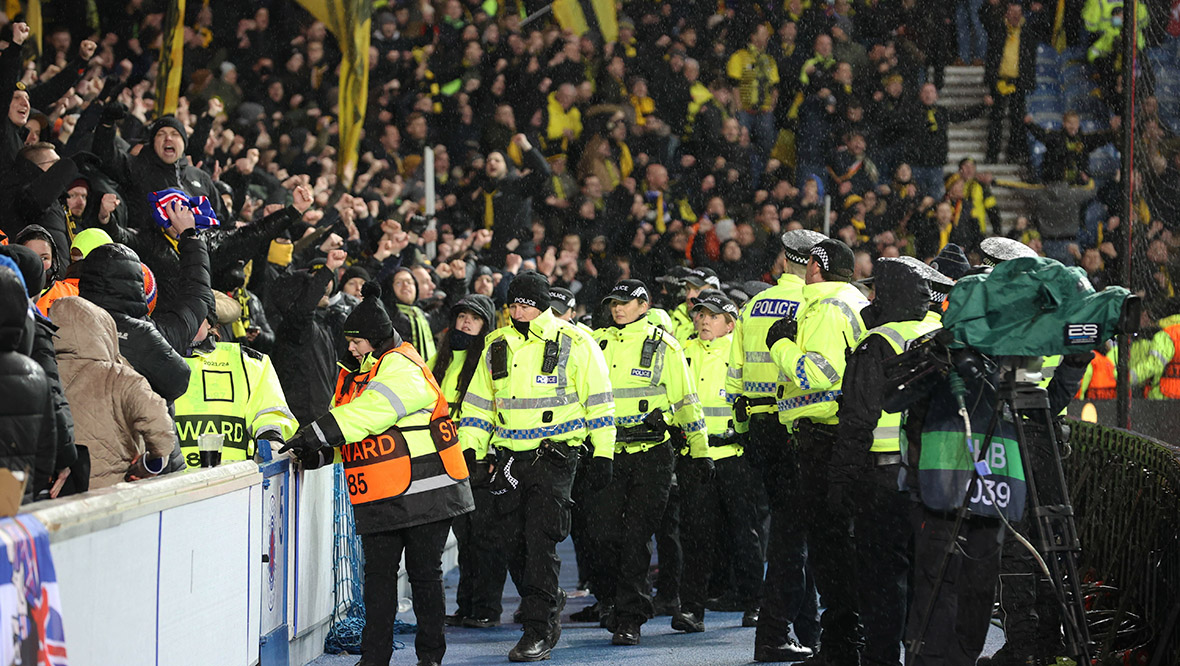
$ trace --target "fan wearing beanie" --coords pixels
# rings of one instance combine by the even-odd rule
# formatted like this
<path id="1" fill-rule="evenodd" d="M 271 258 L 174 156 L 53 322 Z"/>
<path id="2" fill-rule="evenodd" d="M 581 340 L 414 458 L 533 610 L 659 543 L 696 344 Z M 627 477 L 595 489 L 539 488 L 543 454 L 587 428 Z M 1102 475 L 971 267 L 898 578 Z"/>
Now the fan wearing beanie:
<path id="1" fill-rule="evenodd" d="M 365 627 L 361 636 L 362 664 L 387 664 L 392 656 L 396 605 L 399 562 L 404 552 L 418 626 L 416 649 L 420 662 L 440 663 L 446 648 L 444 632 L 445 603 L 440 560 L 454 518 L 474 510 L 467 468 L 443 392 L 417 351 L 397 335 L 381 299 L 381 288 L 372 282 L 362 288 L 363 299 L 346 320 L 344 330 L 351 354 L 360 362 L 357 370 L 341 369 L 332 409 L 298 432 L 280 452 L 293 450 L 300 464 L 310 470 L 340 458 L 343 464 L 357 532 L 361 536 L 365 565 Z"/>
<path id="2" fill-rule="evenodd" d="M 484 340 L 485 345 L 462 403 L 459 437 L 477 483 L 487 473 L 486 461 L 490 445 L 499 451 L 494 475 L 490 479 L 491 506 L 496 518 L 493 547 L 510 558 L 508 569 L 522 574 L 517 583 L 522 595 L 520 611 L 524 634 L 508 654 L 510 661 L 537 661 L 548 659 L 561 634 L 560 617 L 566 598 L 559 584 L 560 561 L 555 546 L 566 538 L 570 525 L 570 495 L 581 447 L 588 439 L 593 452 L 588 464 L 592 484 L 601 490 L 609 481 L 615 450 L 614 405 L 605 359 L 592 338 L 569 323 L 556 318 L 550 308 L 549 281 L 537 272 L 523 271 L 510 284 L 506 302 L 513 324 L 495 329 Z M 473 621 L 484 619 L 472 600 Z"/>

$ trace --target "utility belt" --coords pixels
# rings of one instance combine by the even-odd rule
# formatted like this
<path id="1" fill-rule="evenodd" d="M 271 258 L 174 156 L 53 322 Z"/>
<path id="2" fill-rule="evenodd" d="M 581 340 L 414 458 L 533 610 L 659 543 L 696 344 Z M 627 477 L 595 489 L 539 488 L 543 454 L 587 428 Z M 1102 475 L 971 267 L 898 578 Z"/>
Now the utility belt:
<path id="1" fill-rule="evenodd" d="M 668 429 L 663 417 L 662 410 L 657 408 L 648 414 L 640 425 L 629 427 L 617 427 L 616 432 L 616 444 L 627 444 L 663 442 Z"/>
<path id="2" fill-rule="evenodd" d="M 737 397 L 734 402 L 734 415 L 735 421 L 745 423 L 751 416 L 750 408 L 766 406 L 776 406 L 776 399 L 772 396 L 767 396 L 756 398 L 748 398 L 745 394 Z"/>
<path id="3" fill-rule="evenodd" d="M 729 430 L 726 434 L 722 435 L 708 436 L 708 447 L 722 447 L 740 444 L 740 441 L 732 430 Z"/>
<path id="4" fill-rule="evenodd" d="M 893 465 L 900 465 L 902 461 L 902 457 L 900 453 L 871 453 L 869 454 L 872 466 L 877 467 L 881 467 Z"/>
<path id="5" fill-rule="evenodd" d="M 833 424 L 825 424 L 816 422 L 806 418 L 795 421 L 795 432 L 801 437 L 807 440 L 822 439 L 833 441 L 836 439 L 838 426 Z"/>

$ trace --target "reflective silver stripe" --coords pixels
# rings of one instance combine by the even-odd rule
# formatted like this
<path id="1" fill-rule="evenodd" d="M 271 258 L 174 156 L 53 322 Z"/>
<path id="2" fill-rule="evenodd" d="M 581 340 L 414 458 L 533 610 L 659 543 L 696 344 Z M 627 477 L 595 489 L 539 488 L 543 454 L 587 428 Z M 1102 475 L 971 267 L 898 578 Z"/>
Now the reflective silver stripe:
<path id="1" fill-rule="evenodd" d="M 731 367 L 727 369 L 727 377 L 734 379 L 741 379 L 743 375 L 742 374 L 742 370 L 738 368 L 733 368 Z"/>
<path id="2" fill-rule="evenodd" d="M 295 421 L 294 415 L 287 409 L 281 406 L 275 406 L 262 409 L 257 412 L 254 417 L 254 421 L 262 416 L 271 413 L 277 413 Z"/>
<path id="3" fill-rule="evenodd" d="M 1166 357 L 1163 353 L 1158 350 L 1150 350 L 1150 355 L 1154 357 L 1158 360 L 1165 365 L 1170 364 L 1170 359 Z"/>
<path id="4" fill-rule="evenodd" d="M 651 397 L 665 394 L 665 390 L 663 386 L 644 386 L 642 387 L 622 388 L 614 389 L 613 394 L 616 399 Z"/>
<path id="5" fill-rule="evenodd" d="M 746 362 L 772 363 L 773 361 L 772 357 L 769 351 L 746 351 L 744 357 Z"/>
<path id="6" fill-rule="evenodd" d="M 496 398 L 496 408 L 509 410 L 516 409 L 541 409 L 564 406 L 578 401 L 578 396 L 574 393 L 538 398 Z"/>
<path id="7" fill-rule="evenodd" d="M 670 407 L 673 412 L 677 412 L 684 407 L 690 405 L 699 403 L 699 397 L 694 393 L 690 393 L 684 397 L 681 401 L 677 402 Z"/>
<path id="8" fill-rule="evenodd" d="M 469 391 L 464 398 L 464 402 L 470 404 L 475 407 L 489 412 L 493 410 L 494 406 L 493 402 Z"/>
<path id="9" fill-rule="evenodd" d="M 900 426 L 878 426 L 873 431 L 873 436 L 875 440 L 898 439 L 900 436 Z"/>
<path id="10" fill-rule="evenodd" d="M 870 334 L 875 333 L 885 337 L 895 344 L 900 352 L 905 350 L 908 342 L 906 338 L 899 332 L 887 326 L 880 326 L 871 330 Z"/>
<path id="11" fill-rule="evenodd" d="M 840 375 L 822 355 L 816 352 L 805 352 L 805 357 L 816 365 L 830 383 L 834 384 L 840 380 Z"/>
<path id="12" fill-rule="evenodd" d="M 559 334 L 559 348 L 557 370 L 558 383 L 556 387 L 556 392 L 559 396 L 565 393 L 567 385 L 567 377 L 566 370 L 572 346 L 572 339 L 569 335 Z"/>
<path id="13" fill-rule="evenodd" d="M 254 434 L 255 439 L 262 439 L 265 433 L 273 432 L 277 434 L 281 437 L 281 429 L 277 425 L 271 424 L 267 424 L 257 429 Z"/>
<path id="14" fill-rule="evenodd" d="M 446 474 L 441 474 L 436 476 L 413 481 L 402 496 L 437 490 L 458 483 L 460 483 Z"/>
<path id="15" fill-rule="evenodd" d="M 614 398 L 612 392 L 607 392 L 592 394 L 586 399 L 585 406 L 590 407 L 613 402 Z"/>
<path id="16" fill-rule="evenodd" d="M 732 409 L 728 407 L 702 407 L 705 417 L 715 417 L 728 418 L 732 416 Z"/>
<path id="17" fill-rule="evenodd" d="M 841 300 L 836 298 L 829 298 L 821 301 L 820 304 L 826 304 L 833 305 L 839 308 L 848 321 L 852 329 L 854 340 L 859 340 L 862 334 L 862 328 L 857 315 L 848 304 Z"/>
<path id="18" fill-rule="evenodd" d="M 328 444 L 326 437 L 322 430 L 317 423 L 313 422 L 311 425 L 313 431 L 317 437 L 324 446 L 327 446 Z"/>
<path id="19" fill-rule="evenodd" d="M 400 399 L 392 389 L 379 382 L 374 381 L 370 381 L 365 388 L 366 391 L 372 390 L 385 397 L 399 418 L 404 418 L 407 414 L 406 408 Z"/>

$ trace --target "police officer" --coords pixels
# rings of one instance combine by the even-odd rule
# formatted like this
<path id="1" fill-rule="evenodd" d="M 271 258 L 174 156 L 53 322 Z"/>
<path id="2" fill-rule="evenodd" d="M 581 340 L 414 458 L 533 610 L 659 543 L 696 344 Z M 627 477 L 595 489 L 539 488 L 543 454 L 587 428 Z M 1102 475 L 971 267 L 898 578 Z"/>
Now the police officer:
<path id="1" fill-rule="evenodd" d="M 858 626 L 854 566 L 854 550 L 850 535 L 851 517 L 845 509 L 828 503 L 829 462 L 837 433 L 837 401 L 841 392 L 846 350 L 855 346 L 866 329 L 859 313 L 868 303 L 850 281 L 853 275 L 854 257 L 852 250 L 838 239 L 824 239 L 811 248 L 806 271 L 803 307 L 797 317 L 781 319 L 769 328 L 766 341 L 771 357 L 782 372 L 778 402 L 780 421 L 794 430 L 799 441 L 801 520 L 807 531 L 807 547 L 824 611 L 821 618 L 823 652 L 812 658 L 836 665 L 857 664 Z"/>
<path id="2" fill-rule="evenodd" d="M 587 334 L 591 334 L 594 330 L 575 319 L 577 304 L 575 295 L 568 289 L 557 287 L 551 287 L 549 292 L 551 309 L 555 318 L 570 323 Z"/>
<path id="3" fill-rule="evenodd" d="M 771 519 L 762 600 L 755 638 L 755 659 L 759 661 L 802 660 L 813 652 L 803 645 L 817 645 L 819 636 L 814 586 L 807 572 L 805 531 L 798 521 L 797 498 L 792 493 L 798 482 L 797 448 L 790 433 L 777 417 L 776 394 L 780 371 L 771 358 L 766 341 L 769 327 L 783 317 L 793 317 L 803 302 L 804 280 L 812 246 L 827 237 L 812 230 L 790 230 L 781 235 L 782 250 L 773 269 L 780 274 L 777 284 L 755 294 L 741 310 L 733 335 L 726 378 L 726 394 L 734 400 L 734 421 L 750 467 L 760 474 L 769 502 Z M 790 637 L 792 624 L 802 646 Z"/>
<path id="4" fill-rule="evenodd" d="M 703 414 L 690 380 L 682 349 L 673 336 L 645 319 L 651 297 L 645 285 L 637 280 L 621 280 L 607 296 L 614 325 L 594 332 L 607 361 L 615 399 L 616 459 L 613 482 L 604 491 L 594 496 L 596 547 L 605 559 L 602 570 L 608 577 L 595 590 L 601 590 L 600 602 L 614 607 L 614 621 L 608 623 L 614 645 L 638 645 L 641 625 L 654 614 L 651 599 L 646 590 L 646 581 L 652 553 L 650 541 L 659 526 L 669 495 L 676 455 L 670 443 L 669 425 L 682 428 L 698 474 L 710 478 L 712 470 Z"/>
<path id="5" fill-rule="evenodd" d="M 737 597 L 744 609 L 743 626 L 756 626 L 762 575 L 762 561 L 756 525 L 757 478 L 748 464 L 741 444 L 734 431 L 730 399 L 724 387 L 733 329 L 739 313 L 736 305 L 720 291 L 707 290 L 699 295 L 693 309 L 697 333 L 684 348 L 690 374 L 704 413 L 709 442 L 709 455 L 717 469 L 713 483 L 700 483 L 698 476 L 689 474 L 681 481 L 684 514 L 681 526 L 681 534 L 685 548 L 680 612 L 673 615 L 671 626 L 678 631 L 699 632 L 704 630 L 705 605 L 715 553 L 723 548 L 730 553 Z"/>
<path id="6" fill-rule="evenodd" d="M 445 599 L 442 581 L 441 558 L 453 517 L 472 511 L 474 507 L 468 479 L 468 472 L 448 406 L 440 388 L 419 354 L 395 332 L 376 283 L 367 283 L 362 301 L 345 320 L 344 331 L 353 361 L 339 373 L 333 408 L 297 433 L 285 449 L 294 449 L 301 464 L 312 469 L 333 460 L 336 448 L 342 456 L 357 533 L 361 536 L 365 562 L 365 624 L 361 639 L 362 658 L 358 666 L 386 665 L 392 657 L 399 563 L 404 552 L 418 627 L 415 643 L 419 664 L 440 664 L 446 649 L 444 633 Z"/>
<path id="7" fill-rule="evenodd" d="M 881 411 L 889 387 L 884 376 L 884 365 L 917 339 L 942 327 L 939 322 L 926 319 L 931 299 L 928 282 L 919 269 L 900 259 L 880 258 L 874 266 L 875 299 L 861 314 L 866 326 L 872 326 L 848 358 L 839 404 L 837 437 L 831 451 L 828 499 L 838 510 L 847 505 L 853 513 L 860 617 L 866 642 L 860 660 L 866 666 L 896 666 L 900 661 L 900 645 L 905 629 L 910 532 L 908 515 L 911 502 L 898 488 L 898 476 L 901 465 L 900 432 L 901 414 Z"/>
<path id="8" fill-rule="evenodd" d="M 555 546 L 567 536 L 570 526 L 570 494 L 577 463 L 577 448 L 589 437 L 594 451 L 586 470 L 592 488 L 603 488 L 610 482 L 615 449 L 614 406 L 606 364 L 593 339 L 577 328 L 554 317 L 551 311 L 548 279 L 527 270 L 514 278 L 507 295 L 513 325 L 496 329 L 485 340 L 484 361 L 480 363 L 465 396 L 458 435 L 470 460 L 484 458 L 490 444 L 501 451 L 492 480 L 492 491 L 499 523 L 499 547 L 508 554 L 510 570 L 522 596 L 520 611 L 524 634 L 508 656 L 511 661 L 536 661 L 548 659 L 561 634 L 559 615 L 566 598 L 558 583 L 560 565 Z"/>
<path id="9" fill-rule="evenodd" d="M 684 300 L 685 279 L 691 270 L 687 267 L 678 265 L 669 267 L 663 276 L 656 278 L 657 290 L 651 305 L 646 314 L 647 318 L 657 325 L 664 327 L 668 331 L 674 333 L 677 325 L 672 320 L 670 313 L 678 308 Z"/>
<path id="10" fill-rule="evenodd" d="M 671 313 L 672 322 L 674 327 L 672 332 L 677 340 L 683 346 L 695 332 L 691 310 L 697 296 L 705 289 L 720 289 L 720 280 L 712 269 L 702 267 L 688 269 L 684 277 L 684 298 Z"/>
<path id="11" fill-rule="evenodd" d="M 210 311 L 198 330 L 186 360 L 191 369 L 188 391 L 175 402 L 175 420 L 180 439 L 181 451 L 188 469 L 200 467 L 198 439 L 203 434 L 220 434 L 224 436 L 221 457 L 223 463 L 253 459 L 256 440 L 282 445 L 297 431 L 298 423 L 288 408 L 280 382 L 267 355 L 234 342 L 219 342 L 209 332 L 216 327 L 216 312 Z"/>
<path id="12" fill-rule="evenodd" d="M 911 267 L 927 284 L 930 298 L 924 320 L 941 326 L 941 315 L 944 310 L 950 290 L 955 285 L 955 280 L 943 274 L 933 267 L 913 257 L 905 256 L 896 258 Z"/>

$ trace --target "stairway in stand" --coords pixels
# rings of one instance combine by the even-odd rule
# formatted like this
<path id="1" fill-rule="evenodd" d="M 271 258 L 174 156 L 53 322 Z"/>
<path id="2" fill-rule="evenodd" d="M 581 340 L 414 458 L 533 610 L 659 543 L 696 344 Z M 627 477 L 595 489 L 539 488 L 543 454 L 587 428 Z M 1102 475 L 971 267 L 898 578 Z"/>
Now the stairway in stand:
<path id="1" fill-rule="evenodd" d="M 998 164 L 985 164 L 988 120 L 986 114 L 979 119 L 954 124 L 948 129 L 949 151 L 946 171 L 948 175 L 957 170 L 958 162 L 967 156 L 976 159 L 979 173 L 989 173 L 999 179 L 1020 180 L 1019 172 L 1023 165 L 1006 163 L 1002 152 Z M 987 91 L 983 81 L 983 67 L 962 66 L 946 68 L 944 86 L 940 92 L 939 103 L 950 108 L 964 107 L 981 103 Z M 1026 213 L 1026 204 L 1018 193 L 1008 188 L 993 188 L 1005 229 L 1013 225 L 1018 216 Z M 998 234 L 1003 230 L 994 230 Z"/>

